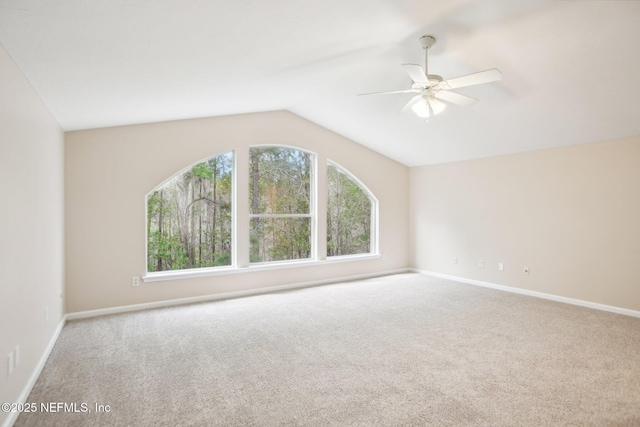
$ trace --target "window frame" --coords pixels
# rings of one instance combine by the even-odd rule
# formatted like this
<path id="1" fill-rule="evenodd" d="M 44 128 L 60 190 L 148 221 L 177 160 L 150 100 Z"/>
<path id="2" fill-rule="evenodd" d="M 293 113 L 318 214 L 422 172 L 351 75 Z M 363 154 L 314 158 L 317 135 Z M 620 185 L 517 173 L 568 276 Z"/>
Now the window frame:
<path id="1" fill-rule="evenodd" d="M 144 207 L 144 253 L 145 273 L 142 277 L 143 282 L 156 282 L 238 274 L 244 274 L 283 269 L 329 265 L 347 262 L 378 260 L 384 257 L 379 251 L 379 201 L 372 191 L 350 171 L 325 156 L 295 145 L 265 143 L 222 150 L 188 165 L 165 179 L 148 192 L 143 199 Z M 211 158 L 228 153 L 232 154 L 231 233 L 231 264 L 227 266 L 209 267 L 148 272 L 147 197 L 178 175 Z M 311 192 L 310 196 L 311 234 L 311 258 L 253 263 L 249 262 L 250 235 L 249 177 L 250 173 L 248 169 L 251 147 L 281 147 L 303 151 L 311 155 Z M 319 235 L 320 209 L 325 215 L 323 219 L 326 223 L 326 208 L 328 191 L 328 164 L 336 166 L 356 183 L 369 197 L 372 202 L 371 217 L 371 253 L 326 257 L 326 227 L 322 236 Z M 319 172 L 320 162 L 325 162 L 323 173 Z M 320 196 L 319 191 L 321 186 L 326 194 Z M 322 176 L 324 182 L 322 187 L 319 180 Z M 246 182 L 246 189 L 240 189 L 241 184 L 244 188 Z M 321 250 L 320 245 L 325 245 Z"/>
<path id="2" fill-rule="evenodd" d="M 156 277 L 160 278 L 174 273 L 195 272 L 214 272 L 235 269 L 237 265 L 237 237 L 235 232 L 236 226 L 236 199 L 237 187 L 236 170 L 237 157 L 236 150 L 224 150 L 198 160 L 188 165 L 161 182 L 148 192 L 146 194 L 144 198 L 145 225 L 144 229 L 145 237 L 145 274 L 142 281 L 152 281 Z M 172 180 L 188 171 L 197 165 L 205 162 L 213 158 L 227 154 L 231 154 L 231 162 L 232 166 L 231 177 L 231 217 L 230 250 L 231 260 L 230 265 L 171 270 L 155 271 L 149 271 L 149 261 L 148 208 L 148 198 L 156 191 Z"/>
<path id="3" fill-rule="evenodd" d="M 378 200 L 373 193 L 364 183 L 348 170 L 337 163 L 327 158 L 327 201 L 328 199 L 329 186 L 328 183 L 328 170 L 329 166 L 335 167 L 339 173 L 342 173 L 351 179 L 368 197 L 371 203 L 370 228 L 371 232 L 370 233 L 369 252 L 362 254 L 336 255 L 332 256 L 327 256 L 327 259 L 340 259 L 370 255 L 379 255 L 379 220 L 379 204 Z"/>
<path id="4" fill-rule="evenodd" d="M 310 177 L 309 214 L 255 214 L 251 213 L 251 206 L 249 206 L 249 225 L 252 218 L 310 218 L 310 255 L 308 258 L 287 260 L 267 261 L 261 262 L 249 262 L 249 268 L 261 267 L 262 266 L 293 263 L 297 263 L 317 260 L 317 194 L 318 190 L 317 179 L 317 169 L 318 155 L 312 151 L 291 145 L 281 144 L 260 144 L 248 146 L 249 160 L 251 155 L 251 149 L 256 148 L 269 148 L 269 147 L 290 149 L 300 151 L 310 156 Z M 247 199 L 249 196 L 249 189 L 247 193 Z M 249 242 L 249 249 L 252 244 Z M 248 184 L 250 189 L 250 181 Z"/>

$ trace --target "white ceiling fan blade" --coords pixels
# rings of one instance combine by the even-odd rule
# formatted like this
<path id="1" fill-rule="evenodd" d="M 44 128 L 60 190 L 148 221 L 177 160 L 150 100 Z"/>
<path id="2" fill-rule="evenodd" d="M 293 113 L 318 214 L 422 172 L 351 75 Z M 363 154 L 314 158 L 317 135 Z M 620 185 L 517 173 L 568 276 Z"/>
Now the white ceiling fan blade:
<path id="1" fill-rule="evenodd" d="M 422 95 L 417 95 L 409 100 L 405 105 L 399 112 L 400 113 L 402 113 L 411 109 L 413 106 L 415 104 L 422 99 Z"/>
<path id="2" fill-rule="evenodd" d="M 437 91 L 434 96 L 439 99 L 445 101 L 449 102 L 449 103 L 461 106 L 469 106 L 474 104 L 479 101 L 474 98 L 464 95 L 458 93 L 452 92 L 445 90 Z"/>
<path id="3" fill-rule="evenodd" d="M 438 86 L 443 89 L 452 89 L 491 82 L 501 80 L 503 74 L 497 69 L 492 69 L 448 80 L 441 82 Z"/>
<path id="4" fill-rule="evenodd" d="M 402 64 L 403 67 L 412 80 L 416 83 L 427 85 L 430 83 L 426 75 L 421 66 L 414 64 Z"/>
<path id="5" fill-rule="evenodd" d="M 390 91 L 384 92 L 366 93 L 362 94 L 358 94 L 358 96 L 373 95 L 397 94 L 400 93 L 418 93 L 421 91 L 418 89 L 409 89 L 407 90 Z"/>

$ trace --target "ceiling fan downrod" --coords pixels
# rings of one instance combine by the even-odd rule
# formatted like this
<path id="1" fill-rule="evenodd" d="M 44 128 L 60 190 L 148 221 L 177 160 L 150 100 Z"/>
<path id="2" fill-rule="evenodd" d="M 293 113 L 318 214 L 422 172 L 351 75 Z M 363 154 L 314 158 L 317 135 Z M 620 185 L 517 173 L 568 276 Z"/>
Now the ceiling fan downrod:
<path id="1" fill-rule="evenodd" d="M 436 41 L 435 37 L 434 37 L 430 35 L 423 35 L 419 40 L 419 41 L 425 52 L 425 66 L 424 71 L 427 76 L 429 75 L 428 70 L 428 49 L 434 45 Z"/>

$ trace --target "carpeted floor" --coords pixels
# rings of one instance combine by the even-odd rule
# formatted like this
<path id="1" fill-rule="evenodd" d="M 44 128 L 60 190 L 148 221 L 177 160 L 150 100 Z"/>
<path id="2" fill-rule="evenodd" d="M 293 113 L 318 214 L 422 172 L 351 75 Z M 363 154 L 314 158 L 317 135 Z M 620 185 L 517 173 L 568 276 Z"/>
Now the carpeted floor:
<path id="1" fill-rule="evenodd" d="M 640 426 L 640 319 L 413 274 L 387 277 L 237 299 L 106 316 L 67 323 L 28 401 L 76 403 L 79 412 L 85 402 L 90 412 L 22 413 L 15 426 L 264 426 L 287 425 L 322 426 L 422 425 L 445 426 L 549 426 L 554 425 Z M 110 412 L 95 413 L 95 404 L 109 405 Z"/>

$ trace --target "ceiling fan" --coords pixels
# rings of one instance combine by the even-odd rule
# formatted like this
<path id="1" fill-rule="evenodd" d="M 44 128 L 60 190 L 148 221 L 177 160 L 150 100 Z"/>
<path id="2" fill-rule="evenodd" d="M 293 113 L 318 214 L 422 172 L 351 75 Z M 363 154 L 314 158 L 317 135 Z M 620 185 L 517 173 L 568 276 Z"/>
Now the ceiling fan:
<path id="1" fill-rule="evenodd" d="M 404 112 L 410 109 L 418 116 L 422 118 L 428 118 L 443 111 L 446 106 L 442 101 L 461 106 L 471 106 L 479 100 L 450 90 L 454 89 L 501 80 L 502 76 L 501 72 L 495 68 L 447 80 L 438 75 L 428 74 L 428 49 L 433 46 L 436 41 L 435 36 L 425 35 L 418 40 L 425 51 L 425 64 L 424 71 L 418 64 L 401 64 L 412 80 L 411 89 L 403 90 L 360 94 L 364 95 L 377 95 L 407 93 L 417 93 L 399 112 Z"/>

